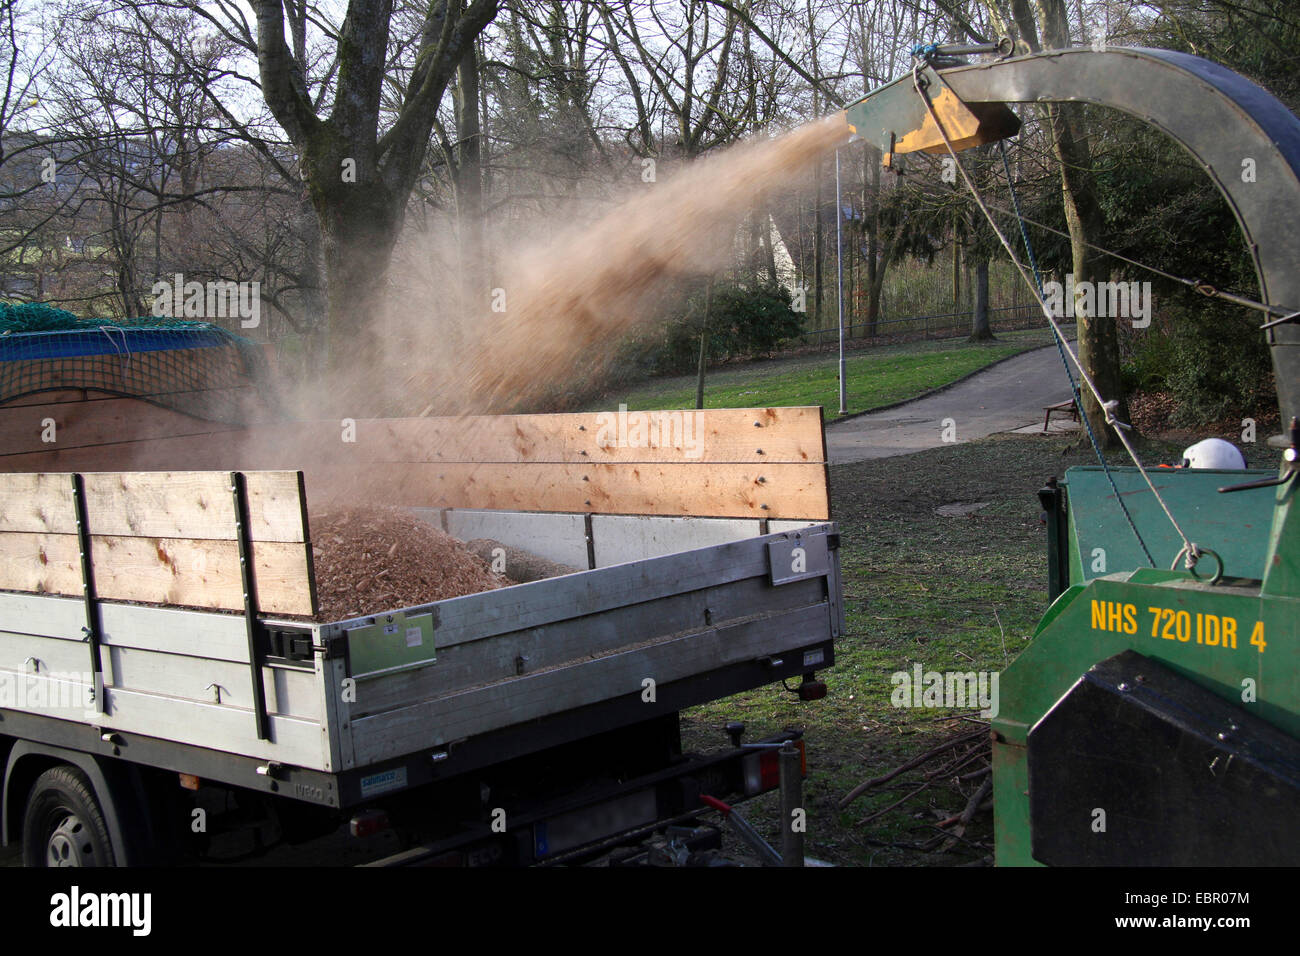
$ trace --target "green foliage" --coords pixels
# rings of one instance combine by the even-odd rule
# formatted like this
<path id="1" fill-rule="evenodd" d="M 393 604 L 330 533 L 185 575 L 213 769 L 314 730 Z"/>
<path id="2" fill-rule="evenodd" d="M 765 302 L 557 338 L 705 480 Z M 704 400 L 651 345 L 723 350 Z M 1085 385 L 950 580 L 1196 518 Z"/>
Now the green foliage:
<path id="1" fill-rule="evenodd" d="M 1197 424 L 1216 420 L 1233 411 L 1256 406 L 1275 399 L 1270 377 L 1271 361 L 1264 337 L 1253 318 L 1229 317 L 1221 309 L 1203 308 L 1188 313 L 1174 324 L 1171 362 L 1165 383 L 1180 401 L 1179 424 Z"/>
<path id="2" fill-rule="evenodd" d="M 1170 331 L 1171 323 L 1165 313 L 1153 318 L 1153 324 L 1149 329 L 1135 330 L 1120 324 L 1121 353 L 1124 360 L 1121 368 L 1122 382 L 1125 393 L 1160 391 L 1166 389 L 1166 380 L 1173 363 L 1174 346 Z"/>
<path id="3" fill-rule="evenodd" d="M 707 324 L 704 320 L 706 291 L 698 291 L 688 299 L 684 318 L 669 322 L 665 327 L 662 343 L 649 362 L 656 371 L 667 373 L 685 373 L 697 366 L 701 331 L 707 326 L 707 358 L 712 362 L 741 357 L 769 355 L 801 334 L 803 330 L 801 316 L 793 311 L 791 293 L 777 285 L 752 288 L 734 284 L 715 283 L 709 302 Z"/>
<path id="4" fill-rule="evenodd" d="M 1300 73 L 1296 72 L 1295 52 L 1300 44 L 1300 7 L 1292 3 L 1280 3 L 1275 0 L 1167 0 L 1158 5 L 1161 15 L 1154 23 L 1144 44 L 1193 53 L 1222 64 L 1262 85 L 1294 110 L 1300 105 Z"/>
<path id="5" fill-rule="evenodd" d="M 1201 301 L 1178 304 L 1165 310 L 1159 328 L 1154 327 L 1135 340 L 1131 359 L 1124 367 L 1126 387 L 1170 391 L 1179 402 L 1174 424 L 1189 426 L 1217 421 L 1229 414 L 1271 403 L 1275 398 L 1269 349 L 1254 317 L 1241 315 L 1239 310 Z"/>

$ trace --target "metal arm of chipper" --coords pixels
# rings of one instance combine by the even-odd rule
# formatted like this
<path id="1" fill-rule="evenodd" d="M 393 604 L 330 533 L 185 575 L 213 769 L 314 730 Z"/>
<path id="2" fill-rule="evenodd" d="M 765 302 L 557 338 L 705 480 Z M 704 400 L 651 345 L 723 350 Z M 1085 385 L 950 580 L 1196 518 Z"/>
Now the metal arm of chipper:
<path id="1" fill-rule="evenodd" d="M 917 73 L 956 151 L 1016 135 L 1021 123 L 1006 103 L 1086 102 L 1127 112 L 1170 136 L 1188 151 L 1221 191 L 1241 229 L 1259 281 L 1260 301 L 1282 316 L 1300 308 L 1300 232 L 1284 211 L 1300 209 L 1300 121 L 1271 94 L 1235 73 L 1198 57 L 1170 51 L 1135 48 L 1069 49 L 972 64 L 945 66 L 954 50 L 938 47 Z M 849 131 L 879 147 L 888 168 L 899 154 L 914 152 L 942 153 L 947 149 L 908 73 L 849 105 L 843 112 Z M 1283 423 L 1300 415 L 1300 324 L 1290 320 L 1267 327 Z M 1269 442 L 1280 448 L 1289 445 L 1288 436 L 1275 436 Z M 1243 164 L 1248 158 L 1252 175 L 1243 176 Z"/>

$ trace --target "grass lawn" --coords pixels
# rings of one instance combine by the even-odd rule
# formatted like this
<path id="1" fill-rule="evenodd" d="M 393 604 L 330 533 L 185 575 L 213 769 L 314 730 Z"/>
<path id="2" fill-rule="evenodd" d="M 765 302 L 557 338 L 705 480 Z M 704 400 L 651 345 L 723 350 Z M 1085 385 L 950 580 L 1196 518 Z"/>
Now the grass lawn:
<path id="1" fill-rule="evenodd" d="M 906 400 L 954 381 L 995 362 L 1027 350 L 1051 344 L 1050 330 L 1032 330 L 1000 333 L 996 342 L 974 345 L 963 339 L 909 343 L 847 353 L 847 403 L 850 414 Z M 838 418 L 838 361 L 834 351 L 714 369 L 705 374 L 705 408 L 822 405 L 828 422 Z M 652 379 L 623 390 L 615 390 L 586 406 L 589 411 L 608 410 L 624 402 L 630 410 L 645 410 L 694 408 L 696 379 L 692 375 Z"/>

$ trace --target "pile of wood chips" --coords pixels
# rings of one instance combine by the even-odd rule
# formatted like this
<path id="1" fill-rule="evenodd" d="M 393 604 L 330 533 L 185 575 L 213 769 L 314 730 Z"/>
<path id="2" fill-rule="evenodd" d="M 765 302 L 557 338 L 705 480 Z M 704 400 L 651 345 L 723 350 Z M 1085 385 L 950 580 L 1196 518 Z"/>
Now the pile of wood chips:
<path id="1" fill-rule="evenodd" d="M 318 598 L 318 621 L 334 621 L 398 609 L 511 585 L 514 581 L 492 572 L 485 561 L 467 550 L 461 542 L 403 509 L 383 507 L 332 508 L 310 516 L 314 567 Z"/>

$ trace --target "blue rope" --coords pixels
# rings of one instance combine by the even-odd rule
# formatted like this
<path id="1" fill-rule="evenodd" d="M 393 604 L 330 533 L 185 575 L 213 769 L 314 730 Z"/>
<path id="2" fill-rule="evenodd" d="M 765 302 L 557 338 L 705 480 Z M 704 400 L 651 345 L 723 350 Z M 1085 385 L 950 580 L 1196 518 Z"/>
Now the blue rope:
<path id="1" fill-rule="evenodd" d="M 1144 540 L 1139 532 L 1125 503 L 1118 490 L 1087 416 L 1084 412 L 1080 389 L 1065 353 L 1062 336 L 1056 335 L 1056 345 L 1070 383 L 1072 393 L 1091 444 L 1109 484 L 1129 526 L 1152 567 L 1157 566 Z M 1012 204 L 1030 265 L 1040 298 L 1045 298 L 1041 277 L 1034 252 L 1021 211 L 1005 147 L 1005 140 L 999 140 L 999 146 Z"/>

